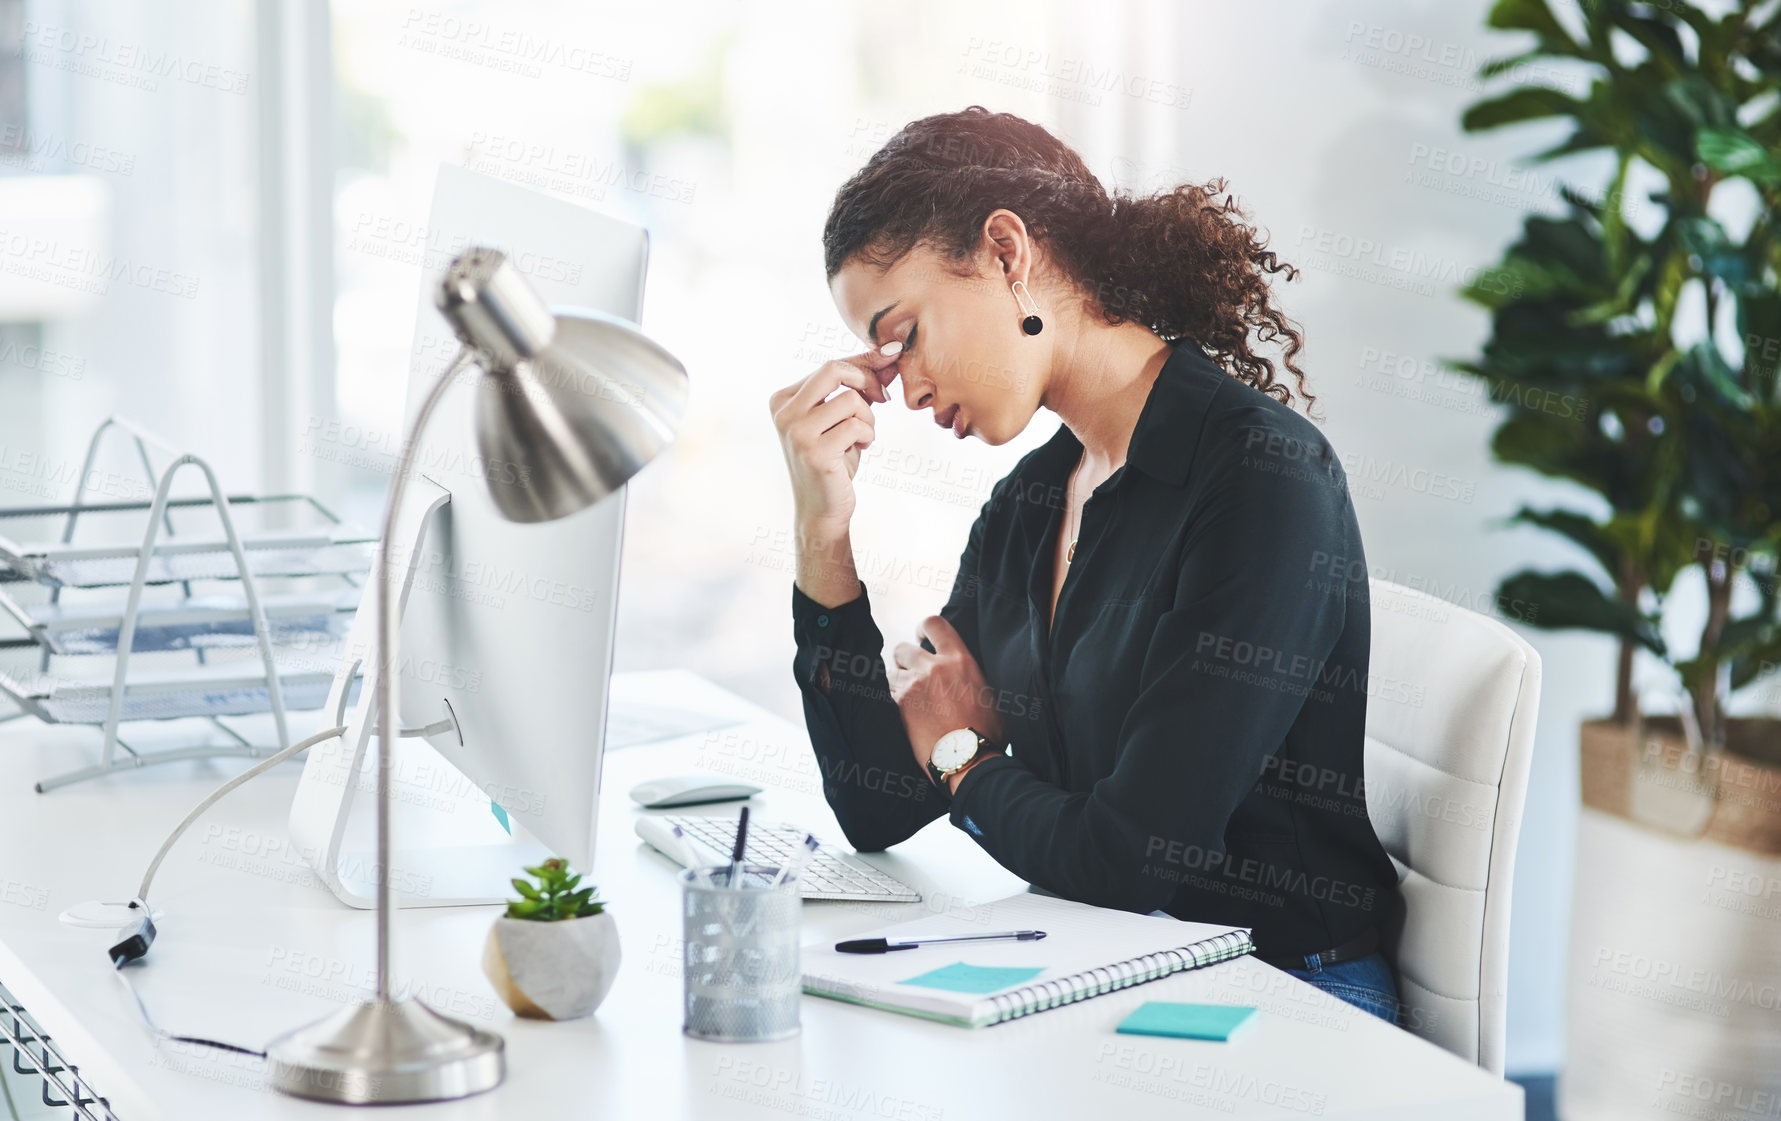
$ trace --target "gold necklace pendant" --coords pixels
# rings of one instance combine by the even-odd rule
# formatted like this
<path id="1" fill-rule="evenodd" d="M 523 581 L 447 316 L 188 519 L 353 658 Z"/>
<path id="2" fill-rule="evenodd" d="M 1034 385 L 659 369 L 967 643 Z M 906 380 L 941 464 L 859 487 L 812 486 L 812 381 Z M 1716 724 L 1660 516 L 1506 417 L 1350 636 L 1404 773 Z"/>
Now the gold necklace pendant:
<path id="1" fill-rule="evenodd" d="M 1077 542 L 1073 540 L 1070 544 L 1066 558 L 1066 563 L 1072 563 Z"/>

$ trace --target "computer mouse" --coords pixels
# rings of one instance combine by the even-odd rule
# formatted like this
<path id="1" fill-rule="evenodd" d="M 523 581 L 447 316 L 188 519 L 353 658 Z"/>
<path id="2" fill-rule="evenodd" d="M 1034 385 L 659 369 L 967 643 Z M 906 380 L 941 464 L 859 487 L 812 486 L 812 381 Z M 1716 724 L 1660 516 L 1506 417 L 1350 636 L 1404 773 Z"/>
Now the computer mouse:
<path id="1" fill-rule="evenodd" d="M 663 777 L 639 783 L 630 790 L 630 797 L 647 810 L 744 799 L 760 792 L 762 788 L 724 775 L 704 773 L 688 773 Z"/>

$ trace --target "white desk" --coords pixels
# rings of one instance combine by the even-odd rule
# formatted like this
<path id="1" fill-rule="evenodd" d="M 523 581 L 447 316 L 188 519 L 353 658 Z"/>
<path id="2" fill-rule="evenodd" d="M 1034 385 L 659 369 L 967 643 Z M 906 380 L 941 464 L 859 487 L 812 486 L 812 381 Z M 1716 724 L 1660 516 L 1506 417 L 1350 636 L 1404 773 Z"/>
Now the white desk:
<path id="1" fill-rule="evenodd" d="M 557 1025 L 516 1019 L 499 1003 L 479 968 L 481 945 L 497 908 L 402 911 L 395 920 L 394 969 L 398 989 L 423 994 L 437 1007 L 499 1030 L 507 1038 L 508 1078 L 495 1092 L 458 1102 L 401 1108 L 402 1117 L 805 1118 L 913 1121 L 974 1118 L 1307 1116 L 1458 1121 L 1523 1117 L 1523 1090 L 1250 958 L 1227 962 L 990 1028 L 970 1030 L 806 996 L 800 1037 L 779 1043 L 736 1045 L 691 1041 L 680 1033 L 679 916 L 672 864 L 636 840 L 627 789 L 646 777 L 683 769 L 725 771 L 769 787 L 754 813 L 797 820 L 840 844 L 803 731 L 687 674 L 624 675 L 627 696 L 670 693 L 753 718 L 745 724 L 607 755 L 598 854 L 591 874 L 621 927 L 625 961 L 609 998 L 592 1018 Z M 180 762 L 36 795 L 32 780 L 73 766 L 95 750 L 91 730 L 45 728 L 23 721 L 0 728 L 0 983 L 8 987 L 124 1120 L 344 1117 L 344 1108 L 291 1099 L 264 1089 L 264 1064 L 199 1048 L 155 1047 L 104 958 L 109 932 L 65 928 L 56 915 L 77 900 L 127 898 L 164 831 L 236 765 Z M 152 955 L 132 974 L 159 1023 L 174 1031 L 260 1045 L 275 1034 L 316 1018 L 372 982 L 373 916 L 338 904 L 281 845 L 298 766 L 292 763 L 232 793 L 172 851 L 151 896 L 166 912 Z M 923 904 L 807 904 L 806 930 L 825 939 L 845 937 L 899 916 L 990 900 L 1024 887 L 942 818 L 906 844 L 870 859 L 925 892 Z M 1247 1002 L 1262 1007 L 1261 1019 L 1230 1044 L 1117 1035 L 1112 1027 L 1140 1002 L 1155 999 Z M 304 714 L 292 734 L 308 734 L 315 714 Z"/>

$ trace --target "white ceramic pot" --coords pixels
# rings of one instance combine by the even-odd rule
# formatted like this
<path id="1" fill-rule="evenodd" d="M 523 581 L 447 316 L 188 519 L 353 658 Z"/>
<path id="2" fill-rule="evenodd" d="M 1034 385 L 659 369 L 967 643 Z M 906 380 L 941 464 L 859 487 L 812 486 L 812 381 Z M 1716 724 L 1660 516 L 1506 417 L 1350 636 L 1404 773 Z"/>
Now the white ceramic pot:
<path id="1" fill-rule="evenodd" d="M 483 968 L 500 997 L 519 1016 L 563 1021 L 589 1015 L 600 1005 L 612 986 L 622 958 L 617 928 L 609 911 L 594 915 L 558 921 L 535 921 L 498 917 L 492 926 L 484 947 Z"/>
<path id="2" fill-rule="evenodd" d="M 1682 840 L 1585 806 L 1579 824 L 1567 987 L 1567 1048 L 1557 1083 L 1557 1115 L 1565 1121 L 1669 1121 L 1679 1117 L 1769 1117 L 1781 1094 L 1781 873 L 1781 859 L 1704 839 Z"/>

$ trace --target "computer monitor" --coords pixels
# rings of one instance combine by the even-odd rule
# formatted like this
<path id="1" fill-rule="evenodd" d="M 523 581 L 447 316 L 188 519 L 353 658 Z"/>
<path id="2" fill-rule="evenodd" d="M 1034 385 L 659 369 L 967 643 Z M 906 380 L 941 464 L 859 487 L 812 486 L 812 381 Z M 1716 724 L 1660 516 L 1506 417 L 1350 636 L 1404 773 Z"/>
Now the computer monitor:
<path id="1" fill-rule="evenodd" d="M 473 434 L 473 391 L 467 380 L 444 397 L 421 443 L 392 557 L 404 566 L 398 695 L 404 737 L 393 754 L 391 893 L 405 907 L 496 902 L 511 895 L 509 880 L 524 866 L 554 853 L 583 871 L 591 869 L 606 724 L 626 489 L 576 514 L 551 522 L 520 524 L 501 518 L 487 492 L 486 472 L 512 472 L 514 465 L 482 462 Z M 639 322 L 648 246 L 647 231 L 628 222 L 460 168 L 442 166 L 426 231 L 408 237 L 424 244 L 403 434 L 424 395 L 456 355 L 459 344 L 432 302 L 438 279 L 452 258 L 473 244 L 503 249 L 551 305 L 590 308 Z M 350 675 L 374 659 L 369 602 L 353 627 L 327 715 L 342 715 L 346 736 L 311 749 L 290 820 L 293 841 L 335 893 L 352 906 L 374 905 L 374 800 L 373 689 L 350 690 Z"/>

